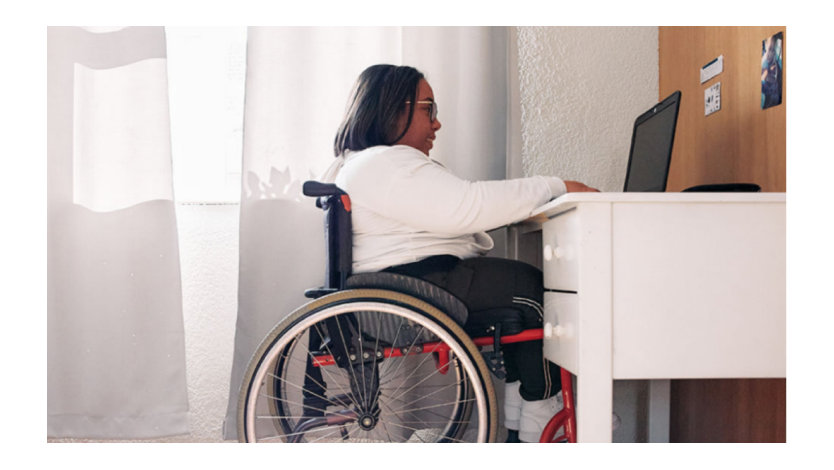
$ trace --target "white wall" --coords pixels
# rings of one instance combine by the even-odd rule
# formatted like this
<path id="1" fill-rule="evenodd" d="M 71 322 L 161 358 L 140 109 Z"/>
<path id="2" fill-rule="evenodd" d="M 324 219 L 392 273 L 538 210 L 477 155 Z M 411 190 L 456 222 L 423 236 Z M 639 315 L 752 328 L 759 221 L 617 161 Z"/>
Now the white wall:
<path id="1" fill-rule="evenodd" d="M 187 205 L 177 205 L 183 292 L 186 354 L 190 434 L 165 440 L 175 442 L 218 442 L 222 440 L 221 429 L 229 395 L 229 380 L 232 366 L 234 335 L 237 311 L 239 210 L 238 204 L 210 205 Z"/>
<path id="2" fill-rule="evenodd" d="M 521 88 L 523 169 L 525 175 L 546 174 L 584 182 L 603 191 L 621 191 L 624 181 L 633 122 L 635 117 L 658 101 L 658 39 L 656 27 L 523 27 L 518 29 L 519 65 L 519 79 Z"/>

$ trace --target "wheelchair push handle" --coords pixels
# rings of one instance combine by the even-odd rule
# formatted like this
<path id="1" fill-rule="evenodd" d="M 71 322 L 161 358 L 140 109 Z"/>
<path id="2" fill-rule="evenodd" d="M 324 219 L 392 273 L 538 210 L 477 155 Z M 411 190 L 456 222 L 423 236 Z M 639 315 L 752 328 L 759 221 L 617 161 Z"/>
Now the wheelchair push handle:
<path id="1" fill-rule="evenodd" d="M 302 191 L 305 196 L 312 197 L 322 197 L 340 195 L 348 194 L 333 184 L 329 184 L 311 180 L 303 183 Z"/>

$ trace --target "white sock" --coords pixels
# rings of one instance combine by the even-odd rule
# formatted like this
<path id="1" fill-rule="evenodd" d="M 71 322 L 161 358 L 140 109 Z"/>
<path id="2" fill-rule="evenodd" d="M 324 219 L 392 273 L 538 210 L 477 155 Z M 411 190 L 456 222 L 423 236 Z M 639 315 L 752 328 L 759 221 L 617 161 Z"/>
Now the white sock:
<path id="1" fill-rule="evenodd" d="M 519 430 L 521 409 L 523 399 L 522 398 L 519 391 L 520 387 L 520 381 L 517 381 L 509 383 L 505 383 L 504 392 L 504 425 L 507 430 Z"/>

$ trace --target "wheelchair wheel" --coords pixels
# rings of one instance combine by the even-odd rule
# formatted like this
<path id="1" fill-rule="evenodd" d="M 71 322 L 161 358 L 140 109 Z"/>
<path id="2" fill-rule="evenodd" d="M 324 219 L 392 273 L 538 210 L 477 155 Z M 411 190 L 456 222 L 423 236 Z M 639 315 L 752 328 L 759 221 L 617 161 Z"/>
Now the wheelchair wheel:
<path id="1" fill-rule="evenodd" d="M 304 305 L 276 326 L 257 349 L 244 376 L 238 407 L 238 437 L 243 442 L 492 442 L 496 439 L 498 417 L 496 400 L 488 369 L 473 342 L 454 321 L 431 305 L 409 296 L 386 290 L 360 289 L 334 293 Z"/>

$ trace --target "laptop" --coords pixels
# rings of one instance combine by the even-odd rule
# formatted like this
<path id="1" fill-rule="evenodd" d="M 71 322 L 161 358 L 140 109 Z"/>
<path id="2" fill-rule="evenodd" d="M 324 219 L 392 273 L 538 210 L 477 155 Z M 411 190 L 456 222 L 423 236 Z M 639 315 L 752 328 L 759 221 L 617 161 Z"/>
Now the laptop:
<path id="1" fill-rule="evenodd" d="M 624 192 L 665 192 L 669 169 L 680 103 L 681 91 L 676 91 L 636 118 L 634 125 L 626 177 L 624 188 Z"/>

